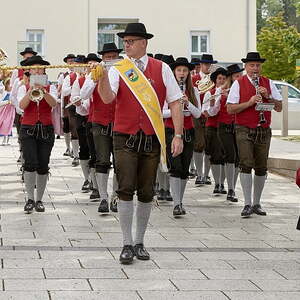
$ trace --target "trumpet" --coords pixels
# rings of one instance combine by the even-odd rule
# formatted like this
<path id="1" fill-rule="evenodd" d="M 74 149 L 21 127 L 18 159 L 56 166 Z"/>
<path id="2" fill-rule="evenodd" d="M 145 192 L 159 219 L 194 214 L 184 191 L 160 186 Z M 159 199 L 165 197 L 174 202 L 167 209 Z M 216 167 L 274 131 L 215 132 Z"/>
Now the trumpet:
<path id="1" fill-rule="evenodd" d="M 199 94 L 203 94 L 205 93 L 214 87 L 215 84 L 214 84 L 212 80 L 211 80 L 209 75 L 205 75 L 201 80 L 196 81 L 197 88 L 199 92 Z"/>
<path id="2" fill-rule="evenodd" d="M 29 96 L 30 100 L 37 103 L 38 105 L 39 103 L 42 99 L 43 99 L 45 94 L 44 90 L 39 88 L 35 88 L 30 91 Z"/>

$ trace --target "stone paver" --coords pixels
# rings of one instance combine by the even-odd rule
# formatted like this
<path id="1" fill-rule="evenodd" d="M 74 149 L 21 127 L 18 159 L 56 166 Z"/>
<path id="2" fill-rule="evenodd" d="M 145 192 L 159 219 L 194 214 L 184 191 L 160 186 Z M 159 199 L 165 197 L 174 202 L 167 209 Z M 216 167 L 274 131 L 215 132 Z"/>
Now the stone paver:
<path id="1" fill-rule="evenodd" d="M 100 216 L 97 212 L 98 203 L 91 203 L 88 198 L 89 194 L 81 193 L 82 175 L 79 167 L 72 168 L 70 159 L 63 157 L 64 141 L 57 139 L 51 159 L 51 173 L 44 199 L 46 208 L 45 213 L 25 215 L 23 211 L 24 199 L 24 188 L 15 162 L 18 156 L 16 140 L 14 137 L 11 146 L 0 147 L 0 278 L 3 282 L 0 286 L 0 299 L 53 300 L 84 300 L 107 299 L 111 300 L 196 299 L 269 300 L 300 299 L 300 233 L 295 228 L 299 212 L 299 190 L 291 180 L 275 175 L 269 174 L 263 197 L 263 205 L 269 214 L 265 217 L 254 216 L 247 220 L 241 219 L 240 214 L 243 204 L 241 200 L 237 204 L 227 203 L 224 196 L 216 197 L 212 195 L 212 186 L 194 187 L 194 180 L 189 180 L 184 202 L 188 213 L 184 218 L 173 219 L 172 214 L 172 203 L 162 201 L 159 206 L 153 208 L 145 243 L 151 255 L 151 260 L 146 262 L 136 261 L 130 266 L 121 266 L 118 260 L 122 237 L 117 213 Z M 237 195 L 241 198 L 241 190 L 238 184 Z M 111 177 L 108 184 L 111 192 Z"/>

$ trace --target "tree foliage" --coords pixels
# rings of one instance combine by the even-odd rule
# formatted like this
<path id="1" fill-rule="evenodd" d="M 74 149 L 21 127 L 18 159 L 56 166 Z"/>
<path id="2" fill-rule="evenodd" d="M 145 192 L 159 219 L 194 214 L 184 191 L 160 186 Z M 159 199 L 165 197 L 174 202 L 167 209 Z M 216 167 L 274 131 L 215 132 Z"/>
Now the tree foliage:
<path id="1" fill-rule="evenodd" d="M 300 31 L 300 0 L 257 0 L 257 32 L 259 33 L 261 29 L 265 26 L 269 17 L 277 16 L 282 11 L 284 19 L 288 25 L 295 25 L 299 33 Z"/>
<path id="2" fill-rule="evenodd" d="M 288 25 L 285 21 L 282 13 L 277 16 L 268 18 L 265 25 L 261 30 L 257 37 L 257 48 L 261 55 L 267 59 L 263 66 L 263 74 L 272 79 L 276 80 L 285 80 L 291 82 L 296 78 L 296 70 L 295 66 L 297 58 L 300 58 L 300 35 L 295 27 Z"/>

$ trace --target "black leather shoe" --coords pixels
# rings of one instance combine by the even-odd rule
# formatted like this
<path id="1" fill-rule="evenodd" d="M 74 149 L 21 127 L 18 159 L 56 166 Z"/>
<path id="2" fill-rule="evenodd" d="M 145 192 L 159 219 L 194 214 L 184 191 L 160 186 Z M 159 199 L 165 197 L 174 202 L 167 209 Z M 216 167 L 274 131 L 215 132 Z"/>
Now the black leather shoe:
<path id="1" fill-rule="evenodd" d="M 90 200 L 93 200 L 90 202 L 99 202 L 100 200 L 100 198 L 99 191 L 95 189 L 94 188 L 90 196 Z"/>
<path id="2" fill-rule="evenodd" d="M 254 205 L 252 208 L 253 213 L 258 214 L 256 215 L 266 216 L 267 214 L 263 209 L 262 211 L 261 205 L 257 204 L 259 205 Z"/>
<path id="3" fill-rule="evenodd" d="M 181 205 L 180 207 L 180 205 L 176 205 L 173 210 L 173 216 L 178 216 L 182 215 Z"/>
<path id="4" fill-rule="evenodd" d="M 110 209 L 111 211 L 116 213 L 118 212 L 117 203 L 118 197 L 116 196 L 112 198 L 110 204 Z"/>
<path id="5" fill-rule="evenodd" d="M 30 199 L 28 199 L 24 207 L 24 211 L 28 213 L 31 213 L 33 210 L 35 206 L 35 201 Z"/>
<path id="6" fill-rule="evenodd" d="M 35 210 L 38 212 L 44 212 L 45 210 L 45 208 L 42 202 L 43 201 L 37 201 L 35 204 Z"/>
<path id="7" fill-rule="evenodd" d="M 162 189 L 161 188 L 158 192 L 157 196 L 157 200 L 166 200 L 165 197 L 165 191 Z"/>
<path id="8" fill-rule="evenodd" d="M 197 176 L 195 181 L 195 185 L 204 185 L 205 183 L 204 178 L 201 176 Z"/>
<path id="9" fill-rule="evenodd" d="M 108 201 L 106 199 L 102 199 L 98 208 L 98 212 L 101 213 L 108 213 L 109 211 Z"/>
<path id="10" fill-rule="evenodd" d="M 227 201 L 234 202 L 238 202 L 238 200 L 235 196 L 235 194 L 234 190 L 230 189 L 228 192 L 227 197 Z"/>
<path id="11" fill-rule="evenodd" d="M 74 158 L 72 162 L 72 166 L 74 167 L 77 167 L 79 164 L 79 158 L 75 157 Z"/>
<path id="12" fill-rule="evenodd" d="M 64 152 L 63 156 L 69 156 L 70 158 L 71 154 L 71 153 L 70 149 L 66 149 L 65 154 Z"/>
<path id="13" fill-rule="evenodd" d="M 223 184 L 221 184 L 219 189 L 219 193 L 222 194 L 227 194 L 227 190 L 226 192 L 225 188 Z"/>
<path id="14" fill-rule="evenodd" d="M 121 264 L 131 264 L 133 261 L 135 254 L 134 249 L 132 245 L 125 245 L 122 250 L 119 259 Z"/>
<path id="15" fill-rule="evenodd" d="M 165 197 L 166 201 L 173 201 L 173 199 L 171 195 L 169 190 L 165 191 Z"/>
<path id="16" fill-rule="evenodd" d="M 134 247 L 135 254 L 137 259 L 142 260 L 149 260 L 150 258 L 150 256 L 146 249 L 145 249 L 143 244 L 136 244 Z"/>
<path id="17" fill-rule="evenodd" d="M 209 185 L 211 185 L 211 178 L 209 176 L 205 176 L 204 179 L 204 184 Z"/>
<path id="18" fill-rule="evenodd" d="M 246 205 L 246 207 L 245 205 L 241 213 L 241 216 L 247 218 L 248 216 L 249 218 L 252 213 L 252 207 L 250 205 Z"/>
<path id="19" fill-rule="evenodd" d="M 220 192 L 220 185 L 218 184 L 216 184 L 214 190 L 213 189 L 213 194 L 219 194 Z"/>
<path id="20" fill-rule="evenodd" d="M 82 192 L 86 193 L 89 192 L 90 188 L 90 182 L 87 180 L 85 180 L 82 186 Z"/>
<path id="21" fill-rule="evenodd" d="M 183 207 L 181 203 L 181 209 L 182 215 L 186 215 L 186 211 L 184 207 Z"/>

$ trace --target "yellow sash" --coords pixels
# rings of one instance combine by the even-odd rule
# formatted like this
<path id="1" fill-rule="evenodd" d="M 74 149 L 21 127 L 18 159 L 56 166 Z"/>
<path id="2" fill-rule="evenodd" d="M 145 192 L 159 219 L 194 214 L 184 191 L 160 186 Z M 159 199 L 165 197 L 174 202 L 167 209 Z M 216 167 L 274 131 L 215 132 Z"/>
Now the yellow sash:
<path id="1" fill-rule="evenodd" d="M 121 77 L 134 95 L 137 100 L 141 105 L 148 117 L 153 127 L 161 146 L 161 154 L 160 158 L 161 164 L 161 168 L 163 172 L 167 172 L 166 153 L 165 128 L 162 114 L 159 101 L 156 93 L 154 89 L 145 76 L 135 65 L 132 61 L 126 58 L 125 60 L 119 61 L 117 65 L 114 66 L 119 73 Z"/>

